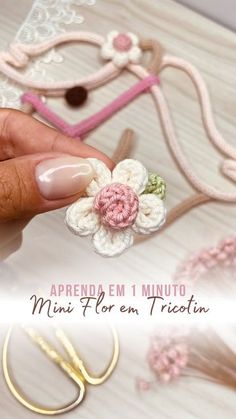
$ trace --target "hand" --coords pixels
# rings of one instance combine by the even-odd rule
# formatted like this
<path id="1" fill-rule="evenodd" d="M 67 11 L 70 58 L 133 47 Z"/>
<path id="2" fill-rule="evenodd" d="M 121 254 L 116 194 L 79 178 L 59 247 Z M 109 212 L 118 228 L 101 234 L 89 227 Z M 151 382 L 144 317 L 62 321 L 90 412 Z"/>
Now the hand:
<path id="1" fill-rule="evenodd" d="M 104 161 L 111 169 L 112 161 L 102 153 L 76 139 L 72 139 L 41 123 L 19 111 L 5 109 L 0 111 L 0 222 L 10 221 L 14 219 L 28 218 L 40 213 L 56 209 L 70 204 L 78 198 L 92 179 L 93 175 L 92 166 L 83 158 L 94 157 Z"/>
<path id="2" fill-rule="evenodd" d="M 41 123 L 29 116 L 19 111 L 3 109 L 0 112 L 0 238 L 2 243 L 3 237 L 2 231 L 8 231 L 8 224 L 11 223 L 11 230 L 15 231 L 14 225 L 20 220 L 23 226 L 25 221 L 37 214 L 45 212 L 66 206 L 78 199 L 94 176 L 92 166 L 87 162 L 86 157 L 95 157 L 105 162 L 109 168 L 113 167 L 112 161 L 102 153 L 92 147 L 84 144 L 77 139 L 72 139 Z"/>

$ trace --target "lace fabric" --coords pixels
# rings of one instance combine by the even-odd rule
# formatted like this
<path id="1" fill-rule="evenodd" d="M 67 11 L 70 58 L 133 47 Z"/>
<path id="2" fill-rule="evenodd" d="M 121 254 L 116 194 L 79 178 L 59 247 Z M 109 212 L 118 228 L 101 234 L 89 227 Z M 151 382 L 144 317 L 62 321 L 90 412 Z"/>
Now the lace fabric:
<path id="1" fill-rule="evenodd" d="M 96 0 L 35 0 L 25 20 L 19 29 L 14 39 L 15 42 L 31 43 L 38 43 L 55 36 L 60 33 L 70 30 L 70 25 L 79 25 L 84 22 L 84 18 L 82 14 L 82 6 L 92 6 L 96 4 Z M 53 49 L 47 53 L 40 57 L 31 61 L 30 68 L 26 70 L 26 74 L 32 79 L 41 79 L 49 81 L 53 79 L 52 74 L 45 69 L 45 64 L 48 65 L 55 63 L 59 64 L 63 62 L 63 56 Z M 0 107 L 20 108 L 20 97 L 23 92 L 22 88 L 11 81 L 6 77 L 0 74 Z"/>

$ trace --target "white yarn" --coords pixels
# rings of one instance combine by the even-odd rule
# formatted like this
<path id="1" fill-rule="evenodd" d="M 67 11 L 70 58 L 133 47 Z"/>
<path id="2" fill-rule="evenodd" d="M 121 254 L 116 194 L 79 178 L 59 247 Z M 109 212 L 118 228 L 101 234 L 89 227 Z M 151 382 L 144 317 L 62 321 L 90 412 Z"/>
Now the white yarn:
<path id="1" fill-rule="evenodd" d="M 128 32 L 127 35 L 131 38 L 133 46 L 135 47 L 139 46 L 140 40 L 138 36 L 134 33 L 130 32 Z"/>
<path id="2" fill-rule="evenodd" d="M 148 171 L 139 161 L 131 159 L 127 159 L 117 164 L 112 174 L 104 163 L 96 159 L 88 158 L 89 162 L 92 164 L 95 174 L 94 178 L 86 190 L 88 196 L 81 198 L 71 206 L 67 210 L 65 221 L 69 229 L 75 234 L 82 236 L 93 235 L 92 240 L 95 251 L 103 256 L 110 257 L 121 254 L 133 244 L 133 236 L 134 232 L 142 234 L 149 234 L 159 229 L 165 220 L 166 212 L 163 202 L 156 194 L 142 194 L 148 182 Z M 113 183 L 119 183 L 131 187 L 138 197 L 139 203 L 139 207 L 136 219 L 134 224 L 118 231 L 102 224 L 99 213 L 97 213 L 93 206 L 96 194 L 100 192 L 102 188 Z"/>
<path id="3" fill-rule="evenodd" d="M 153 194 L 144 194 L 139 197 L 139 211 L 135 222 L 133 226 L 133 230 L 137 233 L 142 234 L 149 234 L 158 230 L 162 226 L 165 221 L 166 217 L 166 210 L 163 202 L 157 195 Z"/>
<path id="4" fill-rule="evenodd" d="M 101 51 L 101 55 L 103 59 L 108 60 L 112 60 L 115 65 L 119 68 L 122 68 L 126 66 L 130 63 L 137 64 L 141 61 L 142 51 L 139 47 L 139 38 L 135 34 L 128 32 L 127 35 L 131 40 L 132 44 L 131 48 L 127 51 L 120 51 L 115 48 L 113 44 L 114 39 L 119 35 L 119 31 L 112 31 L 107 34 L 106 40 L 102 46 Z"/>
<path id="5" fill-rule="evenodd" d="M 82 236 L 86 236 L 94 233 L 100 228 L 99 215 L 92 210 L 93 206 L 93 202 L 94 198 L 92 197 L 85 197 L 87 198 L 82 198 L 68 208 L 66 215 L 65 221 L 69 229 L 75 234 Z"/>
<path id="6" fill-rule="evenodd" d="M 111 30 L 111 31 L 107 33 L 105 40 L 105 43 L 108 44 L 113 45 L 113 42 L 115 38 L 119 35 L 119 31 L 115 30 Z"/>
<path id="7" fill-rule="evenodd" d="M 144 190 L 147 184 L 148 180 L 148 171 L 139 161 L 131 159 L 126 159 L 117 164 L 113 171 L 112 178 L 113 182 L 118 182 L 130 186 L 137 194 L 141 194 Z"/>
<path id="8" fill-rule="evenodd" d="M 94 235 L 92 240 L 95 251 L 99 254 L 106 257 L 110 257 L 117 256 L 123 253 L 127 249 L 132 246 L 133 242 L 133 236 L 130 229 L 126 229 L 118 231 L 112 231 L 105 228 L 102 226 Z"/>
<path id="9" fill-rule="evenodd" d="M 111 183 L 111 172 L 105 164 L 101 161 L 97 159 L 93 158 L 88 158 L 88 160 L 91 164 L 93 167 L 95 175 L 93 179 L 89 185 L 86 190 L 87 195 L 89 196 L 93 196 L 93 197 L 105 186 L 110 183 Z"/>

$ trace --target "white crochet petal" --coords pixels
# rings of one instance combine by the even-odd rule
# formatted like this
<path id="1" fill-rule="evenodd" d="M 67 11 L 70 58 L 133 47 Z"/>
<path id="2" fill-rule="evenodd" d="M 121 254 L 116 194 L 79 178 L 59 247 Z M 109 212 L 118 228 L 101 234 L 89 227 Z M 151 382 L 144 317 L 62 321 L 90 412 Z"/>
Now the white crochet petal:
<path id="1" fill-rule="evenodd" d="M 90 196 L 94 196 L 105 186 L 110 183 L 111 183 L 111 172 L 105 164 L 101 161 L 97 159 L 93 158 L 86 159 L 90 162 L 93 167 L 95 174 L 94 178 L 93 179 L 89 185 L 86 190 L 87 195 Z"/>
<path id="2" fill-rule="evenodd" d="M 114 38 L 118 36 L 119 34 L 119 32 L 115 30 L 114 30 L 112 31 L 111 31 L 107 34 L 106 39 L 111 43 L 113 42 Z"/>
<path id="3" fill-rule="evenodd" d="M 137 46 L 133 47 L 128 53 L 129 59 L 132 63 L 139 63 L 141 59 L 142 53 L 141 49 L 138 47 Z"/>
<path id="4" fill-rule="evenodd" d="M 107 42 L 105 43 L 104 43 L 101 49 L 101 55 L 103 59 L 112 59 L 114 56 L 116 52 L 113 46 L 112 47 L 112 43 Z"/>
<path id="5" fill-rule="evenodd" d="M 112 175 L 112 182 L 115 182 L 125 184 L 133 188 L 133 189 L 137 194 L 141 194 L 144 190 L 148 181 L 148 172 L 146 168 L 138 161 L 133 159 L 126 159 L 117 164 L 117 165 L 114 169 Z"/>
<path id="6" fill-rule="evenodd" d="M 86 236 L 94 233 L 99 229 L 100 225 L 100 220 L 98 215 L 93 210 L 93 202 L 94 198 L 87 197 L 89 198 L 81 198 L 67 209 L 65 221 L 69 229 L 75 234 L 82 236 Z"/>
<path id="7" fill-rule="evenodd" d="M 120 68 L 124 67 L 128 64 L 129 60 L 129 54 L 126 52 L 116 52 L 116 54 L 114 56 L 113 61 L 116 66 Z"/>
<path id="8" fill-rule="evenodd" d="M 144 194 L 139 197 L 139 209 L 137 217 L 133 226 L 132 227 L 135 232 L 142 234 L 148 234 L 153 232 L 157 230 L 162 226 L 165 221 L 166 217 L 166 210 L 164 206 L 163 202 L 157 195 L 153 194 Z"/>
<path id="9" fill-rule="evenodd" d="M 132 40 L 132 44 L 135 46 L 137 46 L 139 43 L 139 37 L 135 34 L 131 32 L 128 32 L 127 34 L 130 38 Z"/>
<path id="10" fill-rule="evenodd" d="M 133 234 L 131 230 L 127 229 L 116 231 L 111 230 L 101 226 L 99 230 L 95 233 L 92 240 L 95 251 L 99 254 L 106 257 L 110 257 L 117 256 L 121 254 L 133 244 Z"/>

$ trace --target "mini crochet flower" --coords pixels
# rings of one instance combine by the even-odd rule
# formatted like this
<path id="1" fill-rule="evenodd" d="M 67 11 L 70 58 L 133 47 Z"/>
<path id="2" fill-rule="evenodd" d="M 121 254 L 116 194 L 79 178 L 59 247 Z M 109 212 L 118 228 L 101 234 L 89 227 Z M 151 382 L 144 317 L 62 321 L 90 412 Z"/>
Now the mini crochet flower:
<path id="1" fill-rule="evenodd" d="M 132 63 L 136 64 L 141 60 L 142 51 L 139 46 L 139 41 L 138 37 L 134 34 L 129 32 L 127 33 L 120 33 L 117 31 L 112 31 L 107 35 L 106 40 L 102 46 L 101 51 L 101 57 L 107 60 L 112 60 L 115 65 L 120 68 L 125 67 L 128 63 Z"/>
<path id="2" fill-rule="evenodd" d="M 66 224 L 72 232 L 80 236 L 85 236 L 92 235 L 92 241 L 96 252 L 104 256 L 110 257 L 120 254 L 132 245 L 134 232 L 142 234 L 148 234 L 159 229 L 165 220 L 166 211 L 162 200 L 156 194 L 143 194 L 148 181 L 148 173 L 145 167 L 138 161 L 131 159 L 124 160 L 115 167 L 112 173 L 103 162 L 89 157 L 88 161 L 92 164 L 95 174 L 94 178 L 86 190 L 86 197 L 82 197 L 75 203 L 68 208 L 66 215 Z"/>
<path id="3" fill-rule="evenodd" d="M 189 353 L 189 346 L 187 342 L 188 330 L 181 330 L 172 328 L 172 330 L 160 331 L 153 337 L 149 351 L 148 356 L 148 362 L 151 369 L 155 374 L 158 380 L 163 383 L 168 383 L 179 377 L 182 371 L 186 367 L 188 363 Z"/>

